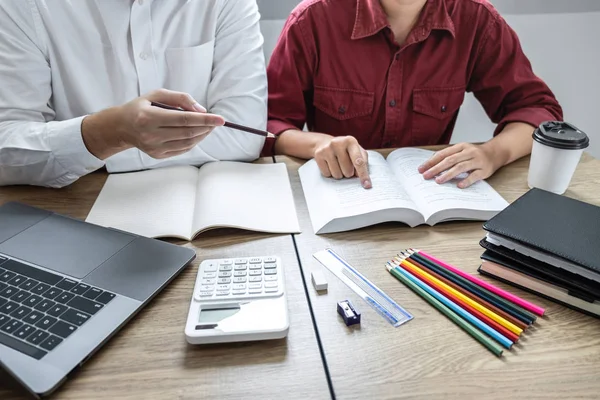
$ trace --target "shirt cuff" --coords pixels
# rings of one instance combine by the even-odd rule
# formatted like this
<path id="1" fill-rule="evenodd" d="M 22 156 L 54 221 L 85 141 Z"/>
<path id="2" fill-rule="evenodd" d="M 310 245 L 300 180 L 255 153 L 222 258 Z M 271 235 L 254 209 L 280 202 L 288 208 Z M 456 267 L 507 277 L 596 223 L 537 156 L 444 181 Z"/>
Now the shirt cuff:
<path id="1" fill-rule="evenodd" d="M 512 112 L 504 117 L 498 124 L 495 130 L 494 137 L 503 131 L 507 124 L 517 122 L 526 123 L 536 128 L 542 123 L 546 121 L 553 121 L 557 120 L 557 116 L 556 116 L 548 110 L 543 108 L 524 108 Z M 558 119 L 562 121 L 562 118 Z"/>
<path id="2" fill-rule="evenodd" d="M 104 166 L 104 162 L 89 152 L 83 141 L 81 130 L 81 126 L 84 116 L 62 121 L 53 121 L 47 124 L 48 128 L 46 132 L 46 140 L 56 161 L 66 170 L 66 178 L 74 180 L 80 177 L 96 170 Z"/>
<path id="3" fill-rule="evenodd" d="M 295 125 L 279 120 L 269 120 L 267 124 L 267 131 L 274 134 L 276 136 L 280 135 L 282 132 L 293 129 L 294 130 L 302 130 Z M 274 149 L 276 138 L 267 138 L 264 145 L 260 156 L 263 157 L 274 156 Z"/>

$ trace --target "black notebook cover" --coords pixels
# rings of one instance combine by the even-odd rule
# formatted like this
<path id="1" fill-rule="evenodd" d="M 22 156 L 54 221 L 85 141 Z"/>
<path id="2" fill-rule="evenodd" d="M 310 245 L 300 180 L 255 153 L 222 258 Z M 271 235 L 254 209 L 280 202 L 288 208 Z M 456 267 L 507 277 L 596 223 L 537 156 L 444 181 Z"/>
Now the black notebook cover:
<path id="1" fill-rule="evenodd" d="M 482 260 L 489 261 L 533 278 L 543 281 L 556 287 L 561 288 L 567 291 L 569 295 L 588 302 L 593 302 L 600 299 L 597 295 L 583 291 L 567 282 L 555 280 L 548 276 L 543 274 L 539 274 L 538 271 L 531 269 L 527 266 L 501 256 L 488 250 L 481 255 Z"/>
<path id="2" fill-rule="evenodd" d="M 538 189 L 532 189 L 483 225 L 485 230 L 535 249 L 564 259 L 600 274 L 600 207 L 549 192 Z"/>
<path id="3" fill-rule="evenodd" d="M 480 258 L 511 268 L 523 273 L 538 279 L 545 281 L 574 292 L 574 295 L 588 301 L 600 299 L 600 283 L 586 278 L 566 270 L 551 265 L 530 257 L 525 256 L 513 250 L 490 243 L 485 238 L 480 241 L 480 245 L 486 250 Z"/>
<path id="4" fill-rule="evenodd" d="M 579 308 L 570 304 L 553 298 L 544 294 L 536 292 L 527 287 L 514 283 L 483 270 L 480 266 L 477 271 L 483 275 L 488 276 L 495 279 L 499 281 L 518 288 L 541 297 L 549 300 L 566 307 L 580 312 L 593 317 L 600 318 L 600 316 L 593 313 Z"/>

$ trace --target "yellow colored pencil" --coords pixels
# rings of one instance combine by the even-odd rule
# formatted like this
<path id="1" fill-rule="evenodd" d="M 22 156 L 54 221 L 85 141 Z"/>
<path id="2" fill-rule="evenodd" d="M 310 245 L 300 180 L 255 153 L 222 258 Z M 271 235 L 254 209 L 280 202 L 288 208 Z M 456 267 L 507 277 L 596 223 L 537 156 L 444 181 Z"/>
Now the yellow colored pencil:
<path id="1" fill-rule="evenodd" d="M 523 330 L 509 321 L 461 293 L 420 268 L 416 266 L 406 259 L 395 258 L 395 261 L 401 263 L 412 272 L 422 277 L 424 277 L 432 281 L 436 284 L 442 287 L 463 301 L 506 328 L 519 336 L 523 331 Z"/>

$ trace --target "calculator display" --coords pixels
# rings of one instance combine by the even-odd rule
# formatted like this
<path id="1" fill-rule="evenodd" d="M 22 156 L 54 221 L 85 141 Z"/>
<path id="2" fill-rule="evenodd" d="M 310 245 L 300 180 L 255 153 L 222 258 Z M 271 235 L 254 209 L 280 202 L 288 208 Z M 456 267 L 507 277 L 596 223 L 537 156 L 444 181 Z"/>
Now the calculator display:
<path id="1" fill-rule="evenodd" d="M 222 309 L 210 309 L 200 310 L 199 316 L 198 323 L 203 324 L 217 324 L 221 321 L 236 314 L 236 313 L 240 311 L 239 307 L 230 307 Z"/>

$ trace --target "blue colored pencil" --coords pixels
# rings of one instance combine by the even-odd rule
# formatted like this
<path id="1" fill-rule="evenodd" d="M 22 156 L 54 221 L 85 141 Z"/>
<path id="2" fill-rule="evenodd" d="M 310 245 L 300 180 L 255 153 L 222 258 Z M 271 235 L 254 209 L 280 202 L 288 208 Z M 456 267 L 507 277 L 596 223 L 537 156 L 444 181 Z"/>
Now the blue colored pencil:
<path id="1" fill-rule="evenodd" d="M 481 321 L 449 299 L 404 269 L 395 266 L 396 271 L 402 274 L 446 306 L 466 320 L 487 334 L 506 348 L 510 349 L 513 343 L 513 342 L 490 327 Z"/>

